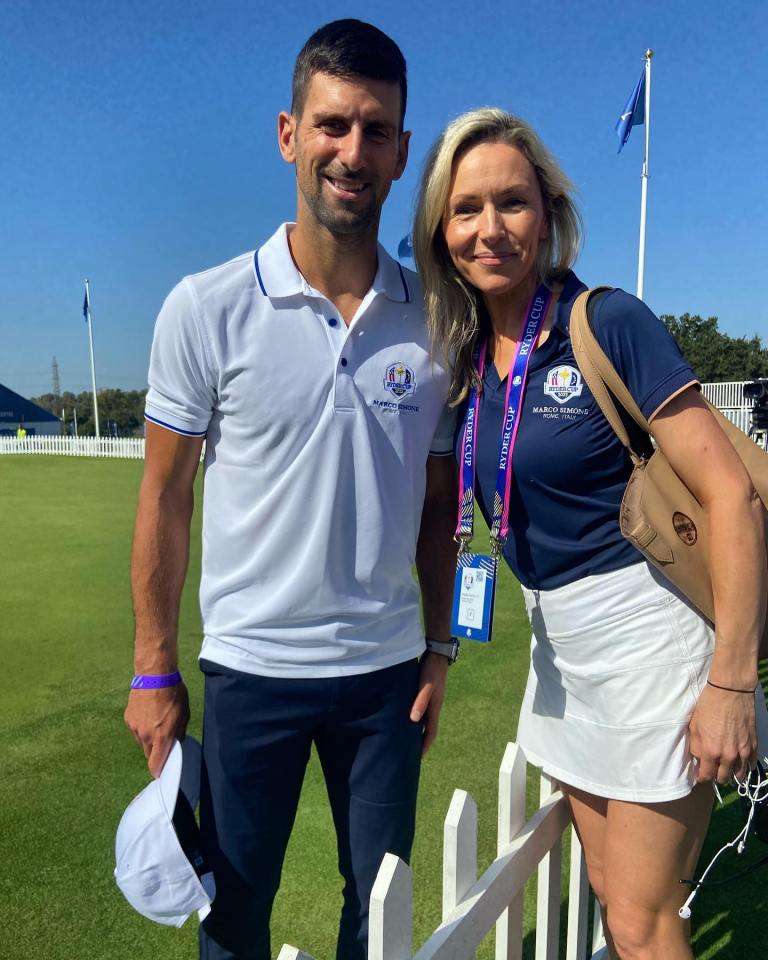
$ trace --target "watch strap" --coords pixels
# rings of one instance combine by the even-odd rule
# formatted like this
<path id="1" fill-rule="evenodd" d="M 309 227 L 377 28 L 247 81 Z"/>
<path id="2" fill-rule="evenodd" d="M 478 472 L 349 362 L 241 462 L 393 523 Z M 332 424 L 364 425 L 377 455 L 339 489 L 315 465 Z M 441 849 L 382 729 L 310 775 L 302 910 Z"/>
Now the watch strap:
<path id="1" fill-rule="evenodd" d="M 459 641 L 454 638 L 447 641 L 441 641 L 426 637 L 425 640 L 427 652 L 434 653 L 446 657 L 451 664 L 455 662 L 458 656 L 459 650 Z"/>

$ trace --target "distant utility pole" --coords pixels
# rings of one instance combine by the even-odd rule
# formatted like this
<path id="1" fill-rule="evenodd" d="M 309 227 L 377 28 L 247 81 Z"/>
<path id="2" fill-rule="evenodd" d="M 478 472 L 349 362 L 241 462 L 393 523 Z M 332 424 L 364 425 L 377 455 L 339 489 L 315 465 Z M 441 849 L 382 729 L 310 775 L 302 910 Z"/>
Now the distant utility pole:
<path id="1" fill-rule="evenodd" d="M 59 366 L 56 358 L 54 355 L 52 362 L 52 388 L 54 397 L 58 399 L 61 394 L 59 372 Z"/>

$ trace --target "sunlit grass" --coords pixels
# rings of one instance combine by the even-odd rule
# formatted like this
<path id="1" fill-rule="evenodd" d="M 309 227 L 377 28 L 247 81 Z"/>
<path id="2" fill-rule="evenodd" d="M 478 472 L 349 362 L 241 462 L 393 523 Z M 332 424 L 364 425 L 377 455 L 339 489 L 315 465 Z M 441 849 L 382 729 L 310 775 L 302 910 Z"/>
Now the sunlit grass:
<path id="1" fill-rule="evenodd" d="M 141 471 L 139 462 L 49 457 L 4 457 L 0 457 L 0 573 L 2 584 L 0 703 L 1 766 L 0 789 L 0 957 L 4 960 L 179 960 L 196 956 L 194 921 L 180 931 L 158 927 L 133 912 L 112 881 L 114 831 L 123 809 L 148 779 L 142 756 L 121 723 L 132 665 L 128 562 L 134 508 Z M 507 572 L 501 574 L 493 644 L 464 645 L 459 663 L 452 668 L 439 739 L 424 764 L 414 854 L 414 945 L 419 946 L 440 920 L 442 823 L 455 786 L 470 791 L 479 806 L 479 869 L 484 869 L 495 856 L 498 767 L 507 741 L 512 740 L 528 662 L 528 630 L 518 589 Z M 324 960 L 333 956 L 341 886 L 336 869 L 333 829 L 318 764 L 312 758 L 273 920 L 273 954 L 285 940 Z M 702 896 L 695 909 L 697 958 L 762 957 L 768 952 L 767 870 Z M 193 716 L 190 731 L 200 734 L 202 681 L 195 664 L 200 638 L 196 583 L 199 576 L 199 519 L 196 515 L 188 586 L 183 597 L 180 627 L 181 666 L 190 688 Z M 707 857 L 740 825 L 736 803 L 718 812 L 705 853 Z M 477 954 L 483 960 L 494 956 L 490 940 Z M 525 918 L 529 931 L 534 921 L 530 894 Z M 532 956 L 532 939 L 527 938 L 525 956 Z"/>

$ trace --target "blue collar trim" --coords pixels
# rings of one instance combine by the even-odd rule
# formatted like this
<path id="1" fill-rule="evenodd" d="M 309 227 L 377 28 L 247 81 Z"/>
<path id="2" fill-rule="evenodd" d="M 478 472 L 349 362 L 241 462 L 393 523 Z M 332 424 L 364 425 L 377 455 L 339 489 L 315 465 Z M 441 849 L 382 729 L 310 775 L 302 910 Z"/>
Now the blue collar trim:
<path id="1" fill-rule="evenodd" d="M 405 297 L 405 302 L 410 304 L 411 300 L 409 290 L 402 267 L 400 263 L 396 262 L 399 271 Z"/>
<path id="2" fill-rule="evenodd" d="M 259 266 L 259 250 L 257 249 L 254 255 L 254 266 L 257 279 L 261 291 L 264 296 L 268 296 L 262 278 Z"/>

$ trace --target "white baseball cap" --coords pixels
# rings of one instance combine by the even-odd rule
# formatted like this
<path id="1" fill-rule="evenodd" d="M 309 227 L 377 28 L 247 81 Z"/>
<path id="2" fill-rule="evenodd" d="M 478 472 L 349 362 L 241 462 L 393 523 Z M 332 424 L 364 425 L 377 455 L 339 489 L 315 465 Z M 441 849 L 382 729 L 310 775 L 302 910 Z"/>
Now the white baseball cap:
<path id="1" fill-rule="evenodd" d="M 159 777 L 147 786 L 128 806 L 119 824 L 116 837 L 116 882 L 130 904 L 145 917 L 165 925 L 181 927 L 193 911 L 197 911 L 200 921 L 208 915 L 215 893 L 215 884 L 202 852 L 198 825 L 194 813 L 198 801 L 202 753 L 200 745 L 194 738 L 187 736 L 182 743 L 176 741 Z"/>

